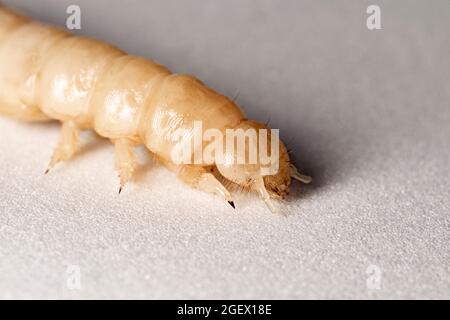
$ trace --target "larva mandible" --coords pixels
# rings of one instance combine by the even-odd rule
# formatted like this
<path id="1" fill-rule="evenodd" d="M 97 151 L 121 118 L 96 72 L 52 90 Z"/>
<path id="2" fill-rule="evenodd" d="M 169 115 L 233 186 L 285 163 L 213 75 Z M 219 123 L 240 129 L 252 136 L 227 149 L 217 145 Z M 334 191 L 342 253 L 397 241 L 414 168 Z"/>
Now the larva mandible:
<path id="1" fill-rule="evenodd" d="M 136 166 L 132 148 L 142 143 L 168 168 L 176 173 L 179 178 L 192 187 L 217 195 L 235 206 L 230 193 L 211 171 L 215 172 L 227 180 L 257 192 L 270 208 L 274 208 L 269 198 L 284 198 L 289 191 L 292 177 L 307 184 L 312 178 L 300 174 L 290 161 L 284 144 L 279 140 L 278 173 L 270 175 L 263 175 L 258 164 L 240 164 L 234 161 L 221 163 L 177 164 L 171 160 L 171 152 L 175 146 L 174 132 L 181 127 L 192 131 L 194 121 L 201 121 L 204 129 L 217 129 L 222 132 L 227 129 L 264 129 L 265 125 L 246 119 L 240 109 L 233 101 L 209 88 L 192 76 L 173 74 L 165 67 L 143 58 L 128 55 L 114 46 L 86 37 L 75 36 L 64 30 L 37 22 L 12 11 L 0 5 L 0 113 L 27 121 L 59 120 L 62 124 L 61 136 L 47 169 L 60 162 L 69 160 L 76 152 L 78 147 L 78 130 L 94 129 L 99 135 L 112 141 L 115 147 L 115 159 L 120 181 L 120 191 L 131 178 Z M 236 157 L 222 150 L 226 159 Z"/>

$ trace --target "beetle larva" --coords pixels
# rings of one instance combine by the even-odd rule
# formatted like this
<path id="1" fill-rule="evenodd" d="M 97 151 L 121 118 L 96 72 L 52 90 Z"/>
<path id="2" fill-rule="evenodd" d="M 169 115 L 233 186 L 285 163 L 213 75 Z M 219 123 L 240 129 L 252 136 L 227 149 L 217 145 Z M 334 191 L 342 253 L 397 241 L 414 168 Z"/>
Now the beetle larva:
<path id="1" fill-rule="evenodd" d="M 289 192 L 291 177 L 308 184 L 311 177 L 301 175 L 291 163 L 284 144 L 278 140 L 277 173 L 263 174 L 259 163 L 251 164 L 229 161 L 237 157 L 227 149 L 218 151 L 226 162 L 203 162 L 192 164 L 173 162 L 172 153 L 178 142 L 174 135 L 177 129 L 183 128 L 188 136 L 192 136 L 195 121 L 201 121 L 204 130 L 213 129 L 223 132 L 228 129 L 266 129 L 265 125 L 246 119 L 237 105 L 231 100 L 205 86 L 202 82 L 191 76 L 171 73 L 168 69 L 149 60 L 129 55 L 115 47 L 90 38 L 75 36 L 61 29 L 39 23 L 0 6 L 0 113 L 28 121 L 57 120 L 62 123 L 61 137 L 50 161 L 48 169 L 60 162 L 69 160 L 76 152 L 78 147 L 78 130 L 94 129 L 100 136 L 111 140 L 115 147 L 115 158 L 120 180 L 120 190 L 131 178 L 136 166 L 132 148 L 143 143 L 167 167 L 190 186 L 219 196 L 235 207 L 230 193 L 212 172 L 219 174 L 225 179 L 259 193 L 269 207 L 273 208 L 270 198 L 283 198 Z M 256 151 L 257 145 L 246 144 L 245 152 Z"/>

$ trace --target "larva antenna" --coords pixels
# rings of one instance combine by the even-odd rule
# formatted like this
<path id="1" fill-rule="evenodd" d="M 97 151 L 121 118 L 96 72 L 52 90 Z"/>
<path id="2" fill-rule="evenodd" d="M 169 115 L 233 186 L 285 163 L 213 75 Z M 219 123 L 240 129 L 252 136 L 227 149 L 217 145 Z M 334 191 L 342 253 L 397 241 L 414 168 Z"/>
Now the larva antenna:
<path id="1" fill-rule="evenodd" d="M 262 177 L 260 177 L 256 180 L 255 180 L 252 186 L 255 191 L 257 191 L 266 204 L 270 211 L 274 213 L 278 213 L 278 210 L 274 205 L 271 199 L 269 194 L 266 189 L 264 185 L 264 181 Z"/>
<path id="2" fill-rule="evenodd" d="M 266 127 L 267 125 L 268 127 L 271 120 L 271 116 L 270 113 L 265 123 Z"/>
<path id="3" fill-rule="evenodd" d="M 236 102 L 239 97 L 240 93 L 239 89 L 232 99 L 232 100 L 235 104 Z"/>
<path id="4" fill-rule="evenodd" d="M 309 176 L 299 173 L 297 168 L 291 164 L 290 166 L 291 176 L 293 178 L 297 180 L 306 184 L 308 184 L 312 182 L 312 178 Z"/>

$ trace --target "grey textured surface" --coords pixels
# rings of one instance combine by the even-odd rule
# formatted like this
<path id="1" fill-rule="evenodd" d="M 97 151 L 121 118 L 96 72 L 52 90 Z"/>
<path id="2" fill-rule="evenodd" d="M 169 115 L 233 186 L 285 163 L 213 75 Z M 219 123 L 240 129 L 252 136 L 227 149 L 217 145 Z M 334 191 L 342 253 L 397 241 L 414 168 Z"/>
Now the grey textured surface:
<path id="1" fill-rule="evenodd" d="M 70 163 L 44 177 L 43 173 L 58 137 L 58 125 L 22 124 L 0 117 L 0 298 L 393 298 L 450 298 L 449 138 L 450 109 L 450 1 L 247 1 L 34 1 L 14 0 L 5 2 L 40 20 L 64 25 L 67 4 L 78 3 L 82 10 L 82 33 L 111 42 L 132 53 L 150 57 L 178 72 L 193 73 L 214 88 L 230 96 L 239 93 L 238 102 L 250 117 L 263 121 L 269 118 L 272 127 L 281 129 L 281 135 L 293 150 L 297 164 L 316 179 L 311 187 L 295 185 L 292 196 L 284 206 L 286 216 L 271 214 L 255 197 L 238 195 L 236 212 L 218 200 L 186 187 L 165 169 L 148 162 L 145 153 L 141 152 L 142 167 L 136 179 L 119 198 L 111 144 L 84 135 L 84 151 Z M 373 2 L 381 6 L 383 30 L 369 31 L 366 27 L 366 7 Z M 69 290 L 67 284 L 67 265 L 78 265 L 81 272 L 81 290 Z M 382 273 L 380 290 L 367 288 L 367 268 L 372 265 Z"/>

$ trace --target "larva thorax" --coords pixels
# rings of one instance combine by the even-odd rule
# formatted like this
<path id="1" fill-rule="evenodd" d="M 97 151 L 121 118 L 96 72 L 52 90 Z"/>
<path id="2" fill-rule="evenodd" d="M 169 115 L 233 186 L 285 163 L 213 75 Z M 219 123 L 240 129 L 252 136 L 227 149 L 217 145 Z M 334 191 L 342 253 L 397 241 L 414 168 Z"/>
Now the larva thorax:
<path id="1" fill-rule="evenodd" d="M 171 159 L 172 151 L 178 141 L 176 134 L 177 130 L 184 130 L 187 136 L 193 136 L 194 127 L 195 121 L 201 121 L 204 130 L 213 129 L 223 130 L 234 127 L 243 119 L 243 115 L 239 108 L 230 100 L 224 96 L 219 94 L 208 88 L 201 82 L 193 77 L 185 75 L 173 74 L 164 78 L 159 84 L 154 93 L 150 98 L 146 113 L 141 122 L 141 128 L 143 131 L 143 141 L 149 149 L 154 151 L 167 160 Z"/>

